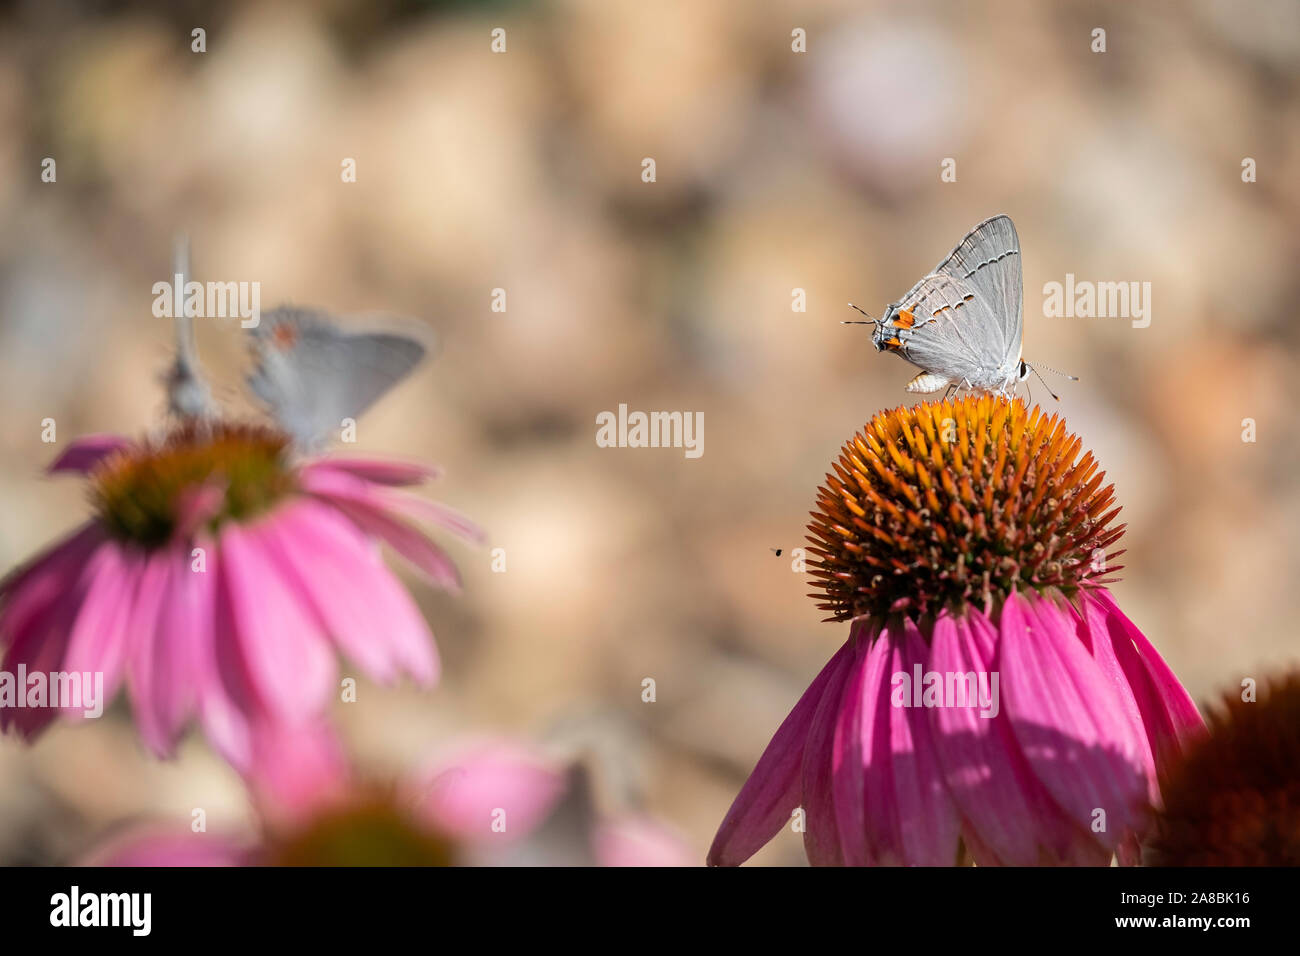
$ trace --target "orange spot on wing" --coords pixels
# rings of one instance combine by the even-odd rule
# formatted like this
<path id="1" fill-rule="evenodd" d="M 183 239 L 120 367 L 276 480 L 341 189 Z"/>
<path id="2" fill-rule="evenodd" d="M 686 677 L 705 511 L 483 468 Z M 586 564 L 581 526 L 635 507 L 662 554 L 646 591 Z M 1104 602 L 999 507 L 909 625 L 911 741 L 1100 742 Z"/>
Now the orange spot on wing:
<path id="1" fill-rule="evenodd" d="M 914 315 L 911 310 L 903 309 L 898 312 L 894 322 L 897 327 L 906 328 L 911 328 L 914 324 Z"/>
<path id="2" fill-rule="evenodd" d="M 286 350 L 294 346 L 298 338 L 298 331 L 294 326 L 287 324 L 281 324 L 276 327 L 273 333 L 274 342 L 276 347 L 283 350 Z"/>

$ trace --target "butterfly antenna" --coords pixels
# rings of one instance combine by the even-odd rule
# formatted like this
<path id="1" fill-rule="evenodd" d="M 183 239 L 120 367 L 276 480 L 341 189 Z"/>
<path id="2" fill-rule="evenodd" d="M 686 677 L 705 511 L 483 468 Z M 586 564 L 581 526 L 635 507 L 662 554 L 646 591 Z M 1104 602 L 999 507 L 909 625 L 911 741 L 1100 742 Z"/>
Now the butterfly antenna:
<path id="1" fill-rule="evenodd" d="M 1055 400 L 1059 402 L 1059 396 L 1055 394 L 1042 378 L 1035 366 L 1030 365 L 1029 367 L 1044 386 L 1052 397 Z"/>
<path id="2" fill-rule="evenodd" d="M 197 365 L 195 354 L 193 323 L 191 318 L 185 315 L 182 301 L 174 301 L 173 306 L 177 347 L 179 360 L 190 366 Z M 188 236 L 181 232 L 174 237 L 172 251 L 172 277 L 174 282 L 179 275 L 180 289 L 174 291 L 180 294 L 174 297 L 179 300 L 183 295 L 190 278 L 190 252 Z"/>
<path id="3" fill-rule="evenodd" d="M 1072 381 L 1079 381 L 1080 379 L 1076 376 L 1066 373 L 1060 371 L 1044 365 L 1042 366 L 1038 366 L 1045 370 L 1061 376 Z"/>
<path id="4" fill-rule="evenodd" d="M 845 320 L 840 324 L 876 324 L 876 320 L 869 313 L 852 303 L 848 303 L 850 307 L 858 311 L 869 319 L 869 322 L 864 322 L 860 320 Z"/>
<path id="5" fill-rule="evenodd" d="M 172 281 L 180 283 L 179 288 L 173 288 L 173 305 L 177 349 L 175 359 L 165 378 L 167 387 L 169 411 L 182 418 L 208 417 L 212 411 L 210 390 L 199 369 L 194 333 L 193 318 L 185 314 L 184 291 L 190 276 L 190 249 L 188 237 L 184 234 L 178 234 L 173 241 L 172 258 Z"/>

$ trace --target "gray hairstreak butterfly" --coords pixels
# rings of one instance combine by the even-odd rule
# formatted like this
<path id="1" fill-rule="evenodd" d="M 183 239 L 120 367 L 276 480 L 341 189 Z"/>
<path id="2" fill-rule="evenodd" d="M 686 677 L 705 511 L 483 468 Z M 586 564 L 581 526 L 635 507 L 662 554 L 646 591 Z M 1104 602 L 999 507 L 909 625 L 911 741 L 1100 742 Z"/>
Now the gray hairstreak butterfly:
<path id="1" fill-rule="evenodd" d="M 301 450 L 315 450 L 350 418 L 356 419 L 433 351 L 437 339 L 423 323 L 394 317 L 363 317 L 344 327 L 322 311 L 282 307 L 263 313 L 251 332 L 255 365 L 247 380 L 251 389 Z M 170 413 L 182 419 L 205 420 L 217 414 L 212 393 L 202 373 L 195 345 L 193 318 L 180 309 L 175 316 L 177 351 L 164 377 Z M 182 235 L 173 242 L 173 272 L 185 288 L 189 277 L 189 240 Z"/>
<path id="2" fill-rule="evenodd" d="M 873 325 L 872 341 L 878 351 L 893 352 L 921 370 L 905 387 L 912 393 L 931 393 L 947 387 L 949 394 L 962 387 L 1007 395 L 1034 369 L 1022 360 L 1022 279 L 1019 239 L 1010 217 L 999 214 L 980 223 L 927 275 L 900 300 L 887 306 L 884 317 L 877 319 L 863 312 L 871 322 L 847 322 Z"/>
<path id="3" fill-rule="evenodd" d="M 435 340 L 432 332 L 420 322 L 391 318 L 362 320 L 352 327 L 343 327 L 322 311 L 285 307 L 262 313 L 259 324 L 252 329 L 256 365 L 247 380 L 251 389 L 267 405 L 271 414 L 303 450 L 318 448 L 340 429 L 345 419 L 356 418 L 408 374 L 433 350 Z"/>

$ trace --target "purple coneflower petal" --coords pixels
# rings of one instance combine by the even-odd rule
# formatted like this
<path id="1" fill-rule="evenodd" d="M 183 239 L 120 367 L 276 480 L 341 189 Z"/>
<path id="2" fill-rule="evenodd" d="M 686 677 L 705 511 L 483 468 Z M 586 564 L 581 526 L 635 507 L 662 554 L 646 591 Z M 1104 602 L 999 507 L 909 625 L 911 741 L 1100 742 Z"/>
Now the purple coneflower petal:
<path id="1" fill-rule="evenodd" d="M 233 696 L 220 672 L 221 668 L 215 642 L 222 632 L 219 615 L 218 623 L 214 624 L 212 645 L 208 647 L 197 665 L 196 684 L 199 717 L 205 734 L 218 754 L 239 771 L 246 773 L 253 769 L 254 753 L 252 734 L 248 718 L 239 701 Z"/>
<path id="2" fill-rule="evenodd" d="M 100 550 L 111 547 L 95 529 L 82 529 L 28 568 L 15 574 L 13 590 L 6 593 L 3 641 L 5 652 L 0 669 L 12 673 L 23 667 L 28 673 L 66 671 L 65 659 L 72 628 L 93 585 L 98 564 L 94 559 Z M 0 709 L 0 730 L 12 727 L 25 737 L 32 737 L 47 726 L 60 712 L 48 695 L 53 691 L 47 686 L 46 706 L 30 706 Z M 28 694 L 28 687 L 17 687 L 17 693 Z"/>
<path id="3" fill-rule="evenodd" d="M 377 555 L 372 545 L 352 522 L 324 503 L 305 501 L 285 508 L 285 517 L 267 532 L 267 542 L 278 549 L 284 566 L 306 601 L 317 611 L 323 627 L 343 652 L 371 677 L 382 682 L 392 682 L 401 670 L 408 670 L 420 683 L 431 684 L 439 674 L 436 647 L 423 619 Z M 329 561 L 316 560 L 322 555 L 329 555 Z"/>
<path id="4" fill-rule="evenodd" d="M 284 579 L 284 575 L 257 530 L 229 524 L 222 529 L 219 546 L 222 554 L 216 640 L 219 665 L 224 683 L 236 703 L 252 702 L 276 718 L 294 725 L 319 712 L 331 697 L 336 669 L 332 652 L 309 608 L 305 606 Z"/>
<path id="5" fill-rule="evenodd" d="M 47 473 L 67 472 L 88 473 L 104 458 L 116 451 L 129 446 L 130 442 L 121 436 L 109 434 L 94 434 L 75 439 L 47 468 Z"/>
<path id="6" fill-rule="evenodd" d="M 893 655 L 893 642 L 898 638 L 886 627 L 880 632 L 868 653 L 862 685 L 857 734 L 858 740 L 856 757 L 862 768 L 851 772 L 862 774 L 863 834 L 859 841 L 846 834 L 844 838 L 845 845 L 860 844 L 853 847 L 854 856 L 864 849 L 866 856 L 865 866 L 898 861 L 890 854 L 895 844 L 897 809 L 894 805 L 895 795 L 892 784 L 890 699 Z"/>
<path id="7" fill-rule="evenodd" d="M 370 621 L 367 630 L 346 637 L 336 636 L 342 649 L 357 662 L 355 644 L 362 640 L 370 639 L 385 645 L 398 671 L 403 671 L 423 687 L 437 683 L 440 673 L 440 664 L 435 643 L 426 621 L 410 595 L 384 563 L 378 548 L 347 516 L 327 505 L 317 504 L 311 515 L 320 519 L 308 530 L 299 525 L 299 530 L 305 532 L 304 540 L 313 540 L 313 534 L 324 530 L 329 541 L 329 529 L 337 529 L 340 548 L 337 558 L 353 577 L 353 586 L 368 604 Z"/>
<path id="8" fill-rule="evenodd" d="M 114 544 L 104 544 L 85 565 L 90 585 L 68 638 L 68 649 L 64 655 L 64 667 L 71 671 L 104 671 L 105 690 L 111 685 L 115 690 L 122 676 L 122 666 L 130 649 L 130 633 L 127 629 L 143 562 L 137 553 Z"/>
<path id="9" fill-rule="evenodd" d="M 804 844 L 809 863 L 814 866 L 841 866 L 844 862 L 835 810 L 832 770 L 836 727 L 847 680 L 855 655 L 851 648 L 847 654 L 842 647 L 838 666 L 830 675 L 812 717 L 804 744 L 801 771 L 802 808 L 805 816 Z"/>
<path id="10" fill-rule="evenodd" d="M 1129 832 L 1122 838 L 1115 852 L 1116 859 L 1118 866 L 1137 866 L 1141 865 L 1142 847 L 1141 840 L 1136 832 Z"/>
<path id="11" fill-rule="evenodd" d="M 387 543 L 429 581 L 453 593 L 459 593 L 461 586 L 460 575 L 455 565 L 445 553 L 416 528 L 394 519 L 383 508 L 357 502 L 338 502 L 339 510 L 353 519 L 363 531 Z"/>
<path id="12" fill-rule="evenodd" d="M 1005 795 L 1012 789 L 1023 796 L 1028 814 L 1021 822 L 1024 831 L 1020 837 L 1030 839 L 1029 855 L 1023 859 L 1007 857 L 999 862 L 1012 865 L 1056 865 L 1105 866 L 1110 855 L 1093 837 L 1087 828 L 1078 824 L 1053 798 L 1039 779 L 1023 753 L 1012 726 L 1010 713 L 1002 706 L 994 722 L 997 743 L 1007 755 L 1006 767 L 1014 774 L 1010 780 L 995 782 L 994 793 Z M 970 632 L 989 670 L 999 672 L 1001 698 L 1002 678 L 998 628 L 990 619 L 981 613 L 971 618 Z M 973 841 L 968 844 L 978 865 L 992 865 L 998 861 L 981 855 L 978 842 Z M 1016 845 L 1024 847 L 1023 839 Z"/>
<path id="13" fill-rule="evenodd" d="M 152 699 L 157 725 L 170 753 L 186 723 L 195 713 L 202 683 L 201 670 L 215 670 L 209 662 L 214 660 L 214 607 L 216 599 L 217 581 L 207 563 L 202 571 L 195 570 L 189 553 L 183 550 L 178 553 L 173 569 L 174 585 L 167 594 L 159 613 L 158 642 L 154 656 L 154 685 Z M 205 562 L 210 562 L 212 549 L 207 539 L 198 539 L 205 549 Z"/>
<path id="14" fill-rule="evenodd" d="M 78 864 L 82 866 L 109 867 L 227 867 L 250 865 L 253 861 L 246 849 L 225 837 L 213 834 L 192 832 L 187 828 L 149 824 L 117 835 Z"/>
<path id="15" fill-rule="evenodd" d="M 895 644 L 901 637 L 887 626 L 881 633 L 872 649 L 865 680 L 859 730 L 863 778 L 865 842 L 869 865 L 896 865 L 901 862 L 898 822 L 897 792 L 894 788 L 892 678 L 895 668 Z"/>
<path id="16" fill-rule="evenodd" d="M 86 571 L 93 576 L 84 601 L 70 630 L 63 666 L 67 671 L 88 673 L 101 672 L 104 676 L 104 694 L 106 699 L 112 698 L 120 686 L 126 658 L 129 652 L 131 614 L 143 562 L 136 553 L 107 542 L 95 553 Z"/>
<path id="17" fill-rule="evenodd" d="M 966 841 L 979 864 L 1036 865 L 1040 860 L 1035 828 L 1026 822 L 1037 818 L 1028 793 L 1037 785 L 1017 749 L 1004 713 L 982 718 L 976 708 L 934 708 L 931 713 L 936 748 L 951 796 L 976 837 Z M 955 619 L 945 610 L 935 622 L 930 666 L 939 673 L 992 674 L 996 636 L 993 625 L 982 612 L 972 609 Z"/>
<path id="18" fill-rule="evenodd" d="M 143 564 L 128 626 L 131 649 L 127 667 L 128 684 L 134 705 L 137 726 L 147 746 L 157 757 L 170 754 L 173 741 L 161 724 L 155 698 L 165 681 L 165 676 L 157 673 L 157 658 L 169 653 L 170 645 L 181 637 L 167 631 L 161 619 L 163 609 L 168 600 L 171 589 L 177 586 L 176 567 L 179 562 L 178 552 L 171 549 L 159 549 L 150 554 Z M 189 574 L 188 568 L 180 566 L 180 573 Z"/>
<path id="19" fill-rule="evenodd" d="M 431 523 L 473 543 L 482 544 L 486 542 L 486 533 L 479 525 L 452 509 L 438 502 L 408 494 L 381 494 L 377 500 L 390 509 L 404 514 L 409 517 Z"/>
<path id="20" fill-rule="evenodd" d="M 439 681 L 440 663 L 435 642 L 423 616 L 409 594 L 384 564 L 378 551 L 372 548 L 363 553 L 358 553 L 358 561 L 355 566 L 359 580 L 367 582 L 366 589 L 374 605 L 376 617 L 385 621 L 385 637 L 401 669 L 420 685 L 428 687 Z"/>
<path id="21" fill-rule="evenodd" d="M 853 648 L 853 657 L 848 667 L 832 750 L 832 785 L 836 820 L 844 862 L 849 866 L 866 866 L 874 854 L 867 840 L 864 773 L 868 755 L 868 744 L 878 695 L 887 684 L 887 677 L 881 677 L 887 669 L 888 655 L 887 640 L 878 638 L 879 630 L 869 625 L 867 617 L 853 622 L 849 643 Z"/>
<path id="22" fill-rule="evenodd" d="M 0 599 L 3 603 L 3 614 L 0 618 L 0 644 L 12 641 L 17 634 L 26 630 L 30 621 L 43 614 L 52 605 L 65 599 L 69 580 L 74 580 L 91 555 L 106 537 L 102 525 L 91 520 L 23 566 L 12 571 L 0 584 Z"/>
<path id="23" fill-rule="evenodd" d="M 154 554 L 140 592 L 146 596 L 155 589 L 146 581 L 153 568 L 160 567 L 166 578 L 160 590 L 160 600 L 153 615 L 154 627 L 139 631 L 131 660 L 131 695 L 143 739 L 158 756 L 170 756 L 188 719 L 193 715 L 205 671 L 213 670 L 213 631 L 212 620 L 216 583 L 210 568 L 195 570 L 185 549 L 172 549 Z M 136 626 L 145 626 L 143 618 Z"/>
<path id="24" fill-rule="evenodd" d="M 800 783 L 804 749 L 814 714 L 829 684 L 841 682 L 853 655 L 851 640 L 841 647 L 812 682 L 778 729 L 731 806 L 716 835 L 708 855 L 709 866 L 740 865 L 771 839 L 790 819 L 792 812 L 800 805 Z"/>
<path id="25" fill-rule="evenodd" d="M 0 665 L 0 670 L 13 674 L 22 668 L 29 674 L 60 670 L 67 639 L 67 630 L 75 616 L 81 600 L 80 594 L 68 593 L 65 604 L 56 604 L 28 621 L 24 630 L 16 633 Z M 24 737 L 31 738 L 45 728 L 59 712 L 55 708 L 47 706 L 0 707 L 0 730 L 14 728 Z M 15 691 L 29 701 L 28 687 L 16 685 Z"/>
<path id="26" fill-rule="evenodd" d="M 286 506 L 279 521 L 267 529 L 266 542 L 277 550 L 287 574 L 305 601 L 314 608 L 324 630 L 354 663 L 375 679 L 386 684 L 396 679 L 398 669 L 386 637 L 387 621 L 378 613 L 360 575 L 366 575 L 370 546 L 350 522 L 328 506 L 307 501 Z M 329 560 L 318 560 L 328 554 Z"/>
<path id="27" fill-rule="evenodd" d="M 250 724 L 251 761 L 248 767 L 242 769 L 264 820 L 274 823 L 289 823 L 341 802 L 351 790 L 351 770 L 342 743 L 333 728 L 324 719 L 291 724 L 275 721 L 256 721 Z"/>
<path id="28" fill-rule="evenodd" d="M 1117 656 L 1113 635 L 1107 626 L 1104 613 L 1098 603 L 1082 598 L 1083 617 L 1077 619 L 1077 632 L 1081 640 L 1091 653 L 1123 715 L 1144 745 L 1141 749 L 1142 772 L 1147 784 L 1146 799 L 1151 802 L 1159 802 L 1159 790 L 1153 746 L 1147 735 L 1140 709 L 1125 670 Z M 1075 612 L 1071 609 L 1071 617 L 1076 617 Z"/>
<path id="29" fill-rule="evenodd" d="M 642 815 L 628 815 L 597 822 L 592 835 L 593 852 L 598 865 L 604 867 L 682 867 L 698 865 L 698 858 L 692 859 L 691 850 L 682 838 L 652 818 Z"/>
<path id="30" fill-rule="evenodd" d="M 193 543 L 204 548 L 205 572 L 194 572 L 197 588 L 195 605 L 191 609 L 196 625 L 189 642 L 189 661 L 193 695 L 198 716 L 205 735 L 222 758 L 242 772 L 247 772 L 253 761 L 253 746 L 248 714 L 257 706 L 245 690 L 244 696 L 236 700 L 221 673 L 223 659 L 231 655 L 232 631 L 229 613 L 220 602 L 222 587 L 222 554 L 214 541 L 201 537 Z M 224 666 L 238 666 L 236 657 Z M 218 644 L 223 644 L 223 652 L 219 653 Z M 239 684 L 246 685 L 246 679 L 241 678 Z"/>
<path id="31" fill-rule="evenodd" d="M 305 491 L 327 500 L 350 518 L 365 532 L 386 542 L 416 569 L 433 582 L 453 592 L 460 590 L 459 573 L 449 558 L 417 529 L 394 518 L 376 494 L 366 483 L 347 474 L 322 469 L 302 476 L 302 485 Z"/>
<path id="32" fill-rule="evenodd" d="M 1099 607 L 1104 615 L 1115 653 L 1128 679 L 1154 752 L 1157 767 L 1162 768 L 1181 752 L 1186 743 L 1204 733 L 1204 722 L 1190 696 L 1159 654 L 1142 633 L 1118 608 L 1108 590 L 1098 588 L 1086 591 L 1083 600 L 1086 605 Z"/>
<path id="33" fill-rule="evenodd" d="M 1141 776 L 1143 743 L 1113 700 L 1104 678 L 1059 608 L 1053 602 L 1011 593 L 1004 603 L 1001 622 L 1001 664 L 1005 689 L 1005 704 L 1019 747 L 1039 779 L 1074 824 L 1090 831 L 1096 809 L 1106 812 L 1106 831 L 1093 836 L 1110 850 L 1132 823 L 1146 785 Z"/>
<path id="34" fill-rule="evenodd" d="M 987 844 L 983 841 L 981 832 L 977 831 L 969 820 L 963 820 L 961 835 L 966 852 L 977 866 L 986 867 L 1004 866 L 1008 865 L 1006 860 L 1002 858 Z"/>
<path id="35" fill-rule="evenodd" d="M 443 474 L 441 469 L 430 465 L 380 459 L 356 458 L 339 456 L 315 459 L 303 465 L 301 473 L 305 475 L 320 471 L 342 472 L 373 483 L 392 486 L 404 486 L 417 485 L 436 478 Z"/>
<path id="36" fill-rule="evenodd" d="M 416 810 L 424 820 L 438 831 L 472 843 L 482 843 L 497 840 L 514 841 L 526 836 L 540 826 L 556 807 L 566 788 L 565 775 L 560 769 L 523 748 L 510 743 L 494 741 L 476 746 L 455 758 L 436 765 L 425 773 L 423 785 L 415 796 Z M 504 825 L 504 830 L 494 828 L 494 822 Z M 505 811 L 504 819 L 496 811 Z"/>
<path id="37" fill-rule="evenodd" d="M 952 865 L 955 861 L 960 825 L 953 803 L 943 782 L 926 708 L 896 707 L 889 706 L 889 765 L 893 791 L 892 798 L 894 833 L 888 845 L 890 853 L 881 855 L 898 863 L 929 866 Z M 924 672 L 931 653 L 916 625 L 909 619 L 904 619 L 904 633 L 892 642 L 890 672 L 914 674 L 914 665 L 920 664 Z"/>

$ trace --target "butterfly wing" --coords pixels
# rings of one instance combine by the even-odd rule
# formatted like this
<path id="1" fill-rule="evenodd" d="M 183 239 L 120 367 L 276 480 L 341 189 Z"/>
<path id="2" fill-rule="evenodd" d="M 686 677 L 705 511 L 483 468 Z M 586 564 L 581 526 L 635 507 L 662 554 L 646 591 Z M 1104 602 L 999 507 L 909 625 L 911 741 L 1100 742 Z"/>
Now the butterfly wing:
<path id="1" fill-rule="evenodd" d="M 1019 240 L 1012 220 L 1006 214 L 989 218 L 976 226 L 933 271 L 937 274 L 948 275 L 968 282 L 974 288 L 977 300 L 985 304 L 994 317 L 1001 348 L 991 369 L 1019 359 L 1023 328 L 1022 303 L 1022 270 Z"/>
<path id="2" fill-rule="evenodd" d="M 914 365 L 947 378 L 958 385 L 965 382 L 981 387 L 999 387 L 1019 357 L 1022 331 L 1022 285 L 1018 238 L 1011 220 L 1002 214 L 977 225 L 939 264 L 933 273 L 920 280 L 880 322 L 876 335 L 877 348 L 897 352 Z"/>
<path id="3" fill-rule="evenodd" d="M 430 350 L 429 334 L 410 323 L 399 328 L 353 331 L 340 327 L 325 313 L 313 310 L 279 308 L 263 314 L 253 334 L 256 364 L 248 379 L 250 387 L 299 446 L 310 449 L 323 445 L 347 418 L 357 418 L 417 365 Z"/>
<path id="4" fill-rule="evenodd" d="M 989 342 L 989 334 L 996 321 L 971 282 L 946 275 L 932 275 L 922 279 L 881 324 L 876 334 L 877 348 L 898 353 L 909 362 L 926 371 L 935 373 L 958 385 L 964 380 L 976 381 L 983 367 L 995 367 L 999 361 L 1000 337 L 994 342 Z"/>

